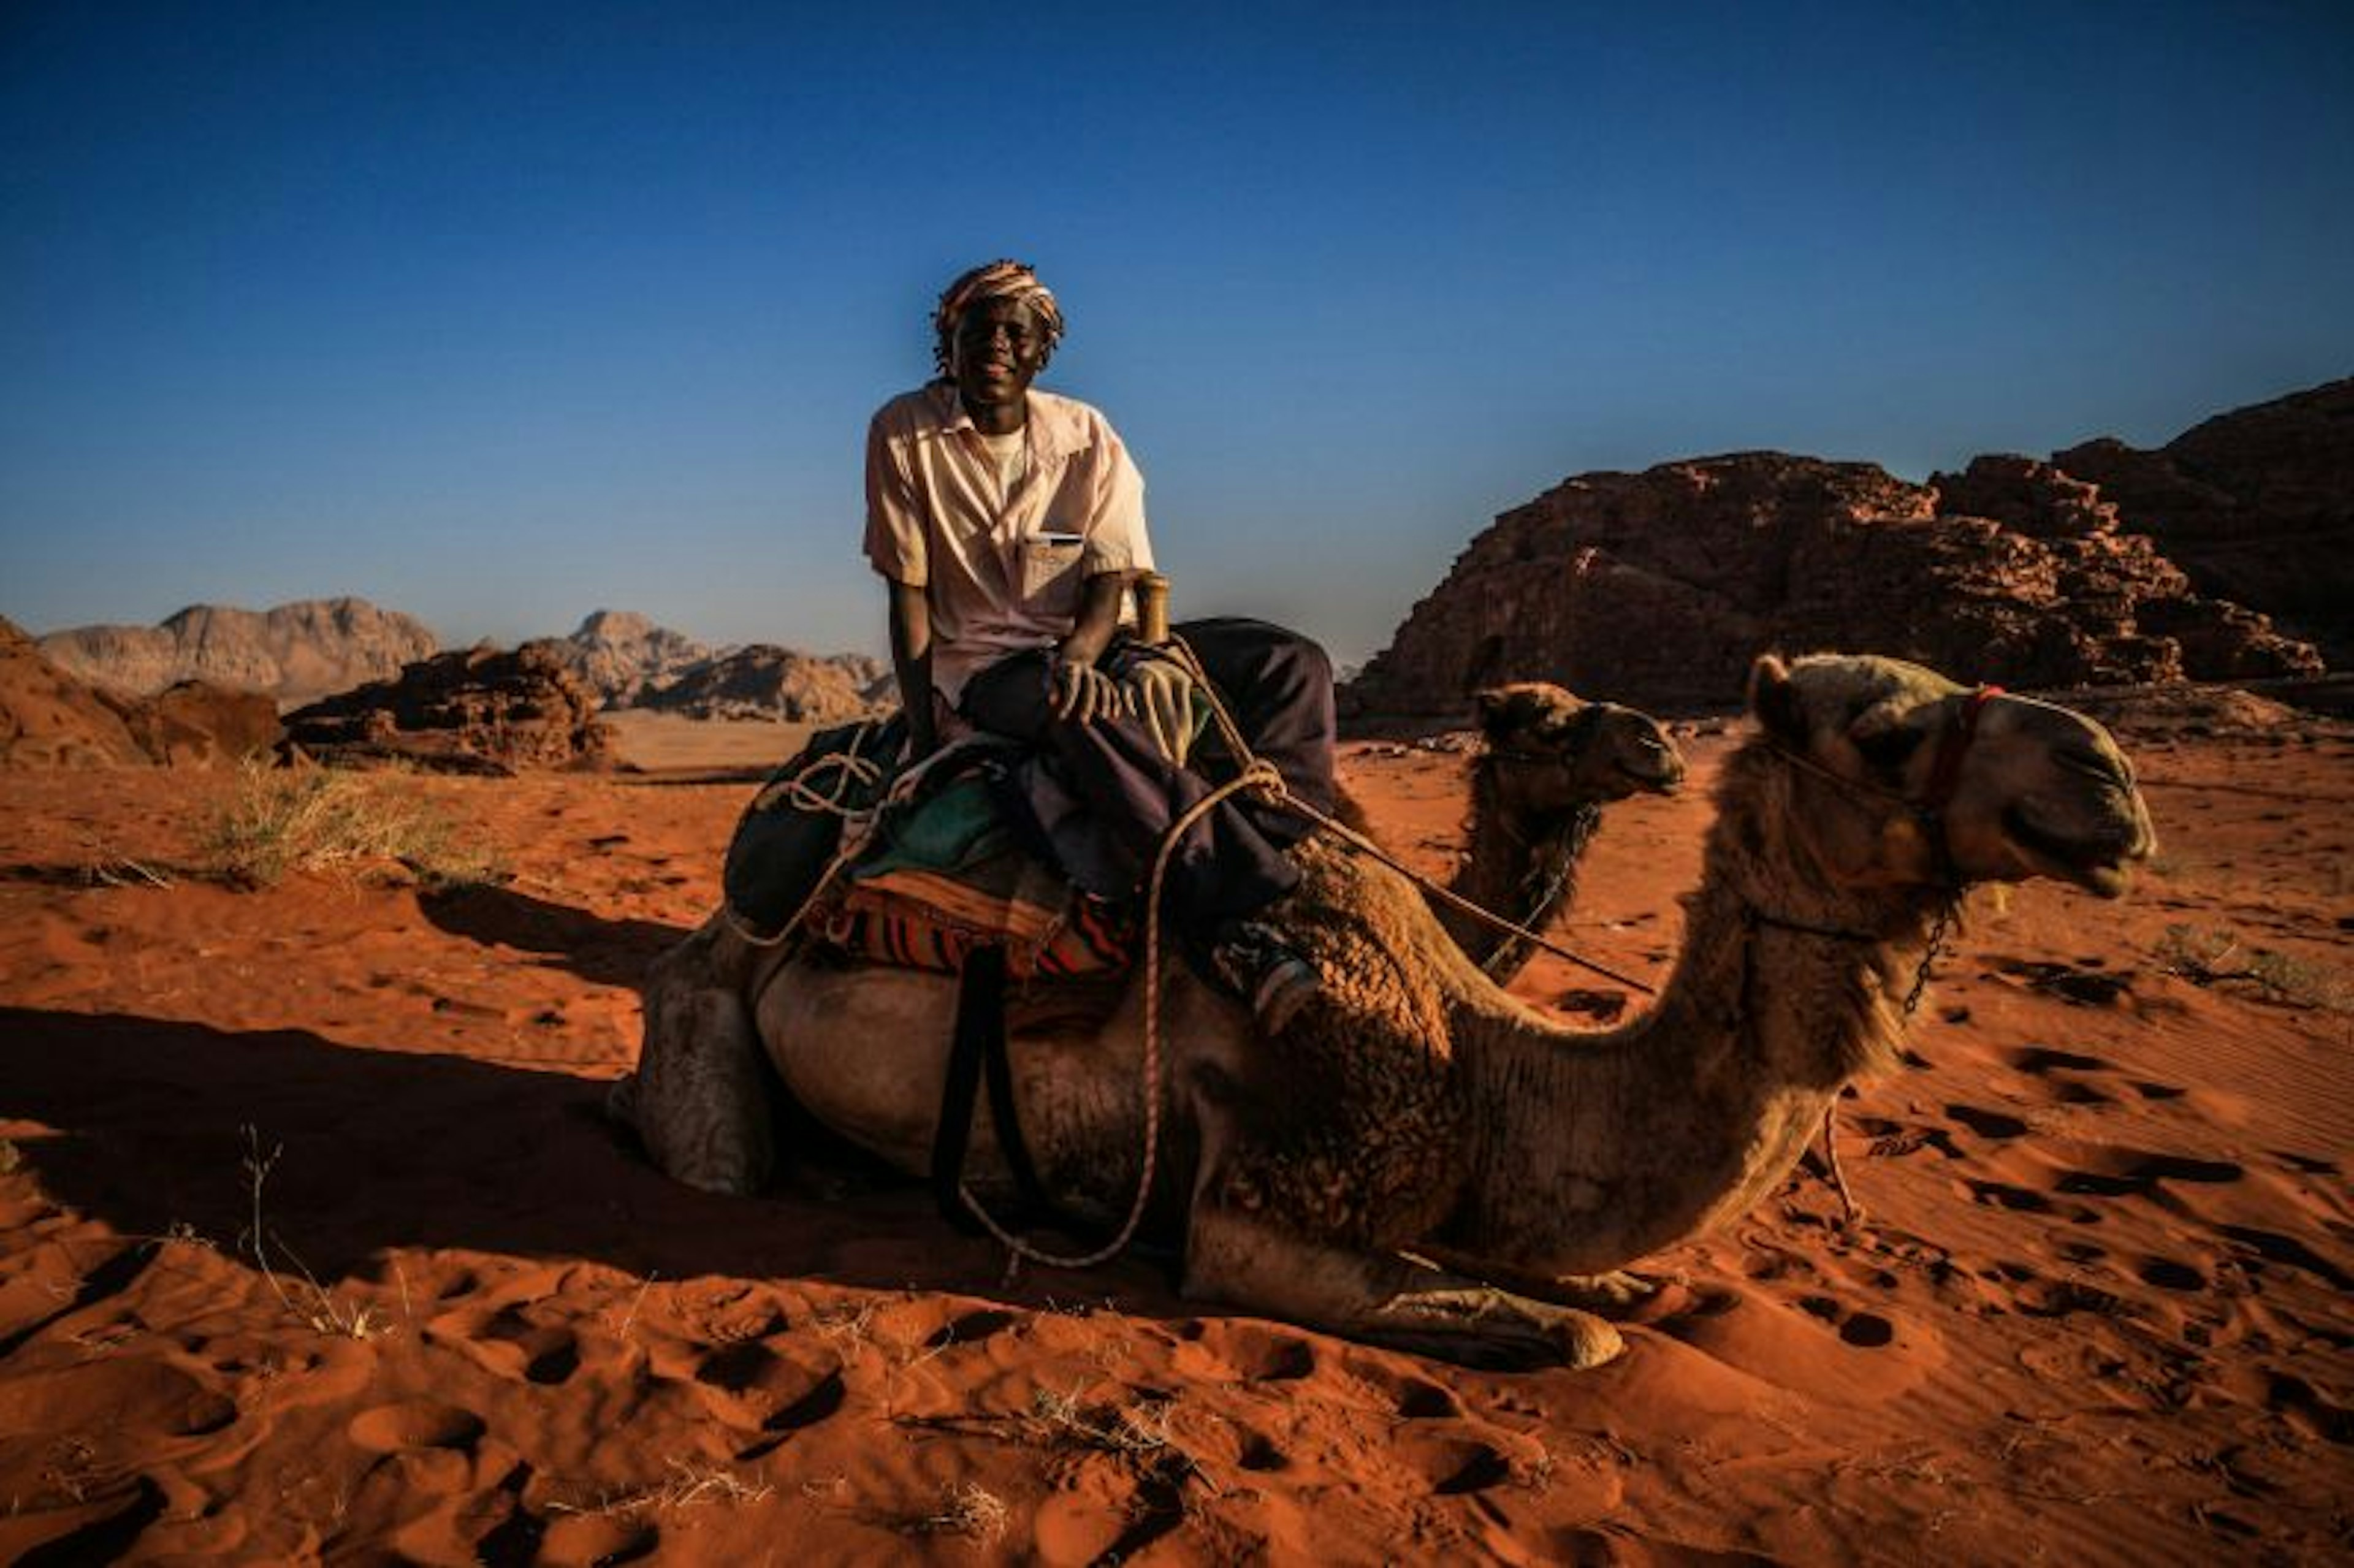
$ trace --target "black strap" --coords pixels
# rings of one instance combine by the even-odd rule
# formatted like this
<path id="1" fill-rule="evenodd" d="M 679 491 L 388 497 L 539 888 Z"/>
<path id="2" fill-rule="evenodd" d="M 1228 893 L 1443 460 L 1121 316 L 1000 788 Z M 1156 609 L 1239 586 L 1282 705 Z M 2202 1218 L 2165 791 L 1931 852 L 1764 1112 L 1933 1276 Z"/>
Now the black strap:
<path id="1" fill-rule="evenodd" d="M 986 1075 L 993 1131 L 1025 1212 L 1049 1220 L 1076 1235 L 1089 1235 L 1095 1228 L 1061 1213 L 1042 1185 L 1023 1134 L 1013 1092 L 1006 1024 L 1007 958 L 1002 946 L 975 948 L 962 965 L 956 1017 L 929 1171 L 936 1203 L 943 1217 L 960 1231 L 976 1234 L 984 1229 L 965 1207 L 960 1195 L 980 1085 Z"/>
<path id="2" fill-rule="evenodd" d="M 1001 1152 L 1011 1171 L 1023 1202 L 1037 1213 L 1049 1215 L 1055 1211 L 1038 1177 L 1023 1133 L 1013 1092 L 1003 999 L 1005 976 L 1002 948 L 988 949 L 995 959 L 997 996 L 996 1026 L 986 1044 L 984 1064 L 992 1125 Z"/>
<path id="3" fill-rule="evenodd" d="M 977 1092 L 985 1057 L 1003 1055 L 1005 968 L 1002 948 L 984 946 L 972 951 L 962 965 L 958 1003 L 933 1149 L 930 1172 L 936 1204 L 943 1217 L 960 1230 L 976 1234 L 982 1228 L 962 1205 L 960 1192 L 970 1139 Z"/>

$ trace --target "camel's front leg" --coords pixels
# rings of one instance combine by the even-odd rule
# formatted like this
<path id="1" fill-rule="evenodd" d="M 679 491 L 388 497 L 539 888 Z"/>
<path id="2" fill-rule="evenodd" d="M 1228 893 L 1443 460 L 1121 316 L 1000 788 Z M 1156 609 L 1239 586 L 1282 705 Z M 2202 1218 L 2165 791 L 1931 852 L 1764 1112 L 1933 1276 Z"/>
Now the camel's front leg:
<path id="1" fill-rule="evenodd" d="M 1369 1254 L 1309 1238 L 1257 1213 L 1228 1206 L 1205 1193 L 1197 1194 L 1189 1226 L 1183 1291 L 1367 1341 L 1472 1365 L 1522 1367 L 1553 1364 L 1582 1369 L 1606 1363 L 1623 1351 L 1623 1340 L 1612 1325 L 1584 1311 L 1531 1298 L 1393 1255 Z"/>
<path id="2" fill-rule="evenodd" d="M 642 992 L 643 1038 L 637 1073 L 618 1084 L 609 1104 L 616 1115 L 636 1129 L 655 1164 L 673 1178 L 705 1190 L 734 1194 L 756 1193 L 767 1182 L 776 1160 L 768 1083 L 770 1073 L 743 991 L 752 954 L 717 916 L 653 962 Z"/>

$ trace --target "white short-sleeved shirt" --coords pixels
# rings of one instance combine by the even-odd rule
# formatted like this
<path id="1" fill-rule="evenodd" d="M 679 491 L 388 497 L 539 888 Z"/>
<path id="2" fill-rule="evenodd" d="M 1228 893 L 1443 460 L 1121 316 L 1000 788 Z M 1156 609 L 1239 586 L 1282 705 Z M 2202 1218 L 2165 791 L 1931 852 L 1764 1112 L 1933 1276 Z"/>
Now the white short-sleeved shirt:
<path id="1" fill-rule="evenodd" d="M 867 446 L 865 554 L 878 573 L 900 583 L 926 588 L 929 606 L 934 688 L 952 702 L 972 673 L 1013 652 L 1052 645 L 1069 633 L 1076 620 L 1084 579 L 1108 571 L 1144 571 L 1152 568 L 1140 474 L 1108 420 L 1087 403 L 1034 389 L 1028 391 L 1023 461 L 1002 469 L 949 382 L 937 382 L 885 404 L 871 421 Z M 1014 472 L 1009 493 L 1000 474 Z"/>

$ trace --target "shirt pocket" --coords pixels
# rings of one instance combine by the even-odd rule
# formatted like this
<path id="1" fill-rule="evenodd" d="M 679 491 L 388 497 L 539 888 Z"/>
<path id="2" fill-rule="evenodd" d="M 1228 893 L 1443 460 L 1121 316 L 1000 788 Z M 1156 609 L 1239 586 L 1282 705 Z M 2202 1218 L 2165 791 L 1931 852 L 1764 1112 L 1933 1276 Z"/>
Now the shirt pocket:
<path id="1" fill-rule="evenodd" d="M 1024 609 L 1036 615 L 1058 617 L 1076 615 L 1079 598 L 1083 542 L 1076 535 L 1040 533 L 1023 536 L 1020 549 L 1022 601 Z"/>

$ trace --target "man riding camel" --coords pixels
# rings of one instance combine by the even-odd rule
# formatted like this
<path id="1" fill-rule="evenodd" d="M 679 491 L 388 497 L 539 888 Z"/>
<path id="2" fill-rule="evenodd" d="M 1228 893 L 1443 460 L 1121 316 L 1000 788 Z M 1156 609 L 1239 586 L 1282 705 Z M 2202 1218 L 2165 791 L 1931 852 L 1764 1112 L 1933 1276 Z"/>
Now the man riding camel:
<path id="1" fill-rule="evenodd" d="M 1018 823 L 1089 895 L 1121 902 L 1136 896 L 1171 825 L 1214 787 L 1187 762 L 1193 727 L 1189 679 L 1134 637 L 1129 587 L 1152 566 L 1140 471 L 1110 422 L 1087 404 L 1033 387 L 1065 331 L 1056 300 L 1025 264 L 1000 260 L 965 272 L 940 297 L 935 316 L 937 379 L 888 402 L 874 416 L 867 440 L 865 556 L 888 583 L 890 640 L 915 760 L 929 754 L 957 724 L 1022 740 L 1054 765 L 1019 769 L 1013 801 Z M 1191 826 L 1170 856 L 1163 908 L 1198 969 L 1251 1002 L 1264 1023 L 1278 1026 L 1314 989 L 1314 972 L 1253 916 L 1299 880 L 1284 852 L 1310 824 L 1297 813 L 1243 793 L 1222 800 Z M 1334 710 L 1329 660 L 1313 641 L 1266 622 L 1226 617 L 1178 625 L 1254 755 L 1275 767 L 1293 793 L 1322 812 L 1332 810 Z"/>

